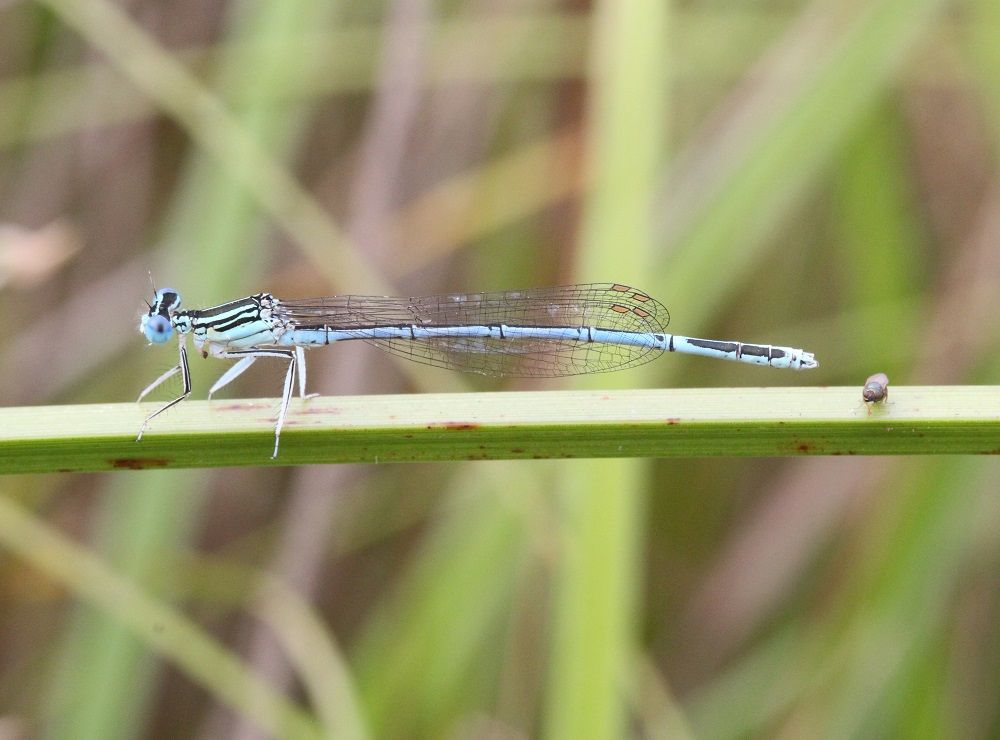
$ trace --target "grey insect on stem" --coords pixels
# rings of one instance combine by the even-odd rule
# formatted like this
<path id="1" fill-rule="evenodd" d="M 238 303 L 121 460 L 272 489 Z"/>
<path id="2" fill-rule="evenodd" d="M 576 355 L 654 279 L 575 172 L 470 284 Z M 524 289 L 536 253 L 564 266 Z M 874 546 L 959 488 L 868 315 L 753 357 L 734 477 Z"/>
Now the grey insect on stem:
<path id="1" fill-rule="evenodd" d="M 871 404 L 876 403 L 883 402 L 888 399 L 888 393 L 889 379 L 885 373 L 877 373 L 870 376 L 866 381 L 862 391 L 862 397 L 868 409 L 869 415 L 871 412 Z"/>

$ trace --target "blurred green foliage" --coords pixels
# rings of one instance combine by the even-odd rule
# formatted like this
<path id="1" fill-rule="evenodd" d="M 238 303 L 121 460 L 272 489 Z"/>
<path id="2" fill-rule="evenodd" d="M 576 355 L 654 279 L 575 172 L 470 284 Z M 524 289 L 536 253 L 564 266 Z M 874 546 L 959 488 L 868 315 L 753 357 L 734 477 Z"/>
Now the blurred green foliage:
<path id="1" fill-rule="evenodd" d="M 134 324 L 149 278 L 178 287 L 192 307 L 265 290 L 292 297 L 333 292 L 412 294 L 614 279 L 639 286 L 667 302 L 677 331 L 809 347 L 823 363 L 809 379 L 671 356 L 645 372 L 599 379 L 601 384 L 715 386 L 809 383 L 857 385 L 882 370 L 897 384 L 996 383 L 1000 215 L 1000 6 L 993 0 L 827 0 L 735 3 L 598 0 L 591 4 L 447 2 L 334 3 L 309 0 L 113 4 L 106 0 L 25 0 L 0 4 L 0 368 L 4 405 L 128 400 L 173 358 L 143 347 Z M 266 736 L 495 737 L 995 736 L 1000 731 L 996 465 L 993 459 L 928 458 L 475 463 L 7 478 L 1 482 L 3 653 L 0 657 L 0 705 L 10 726 L 46 737 Z M 469 389 L 468 381 L 339 347 L 310 362 L 312 387 L 326 393 Z M 237 388 L 248 396 L 273 396 L 278 379 L 262 367 Z M 195 360 L 196 394 L 222 369 Z M 69 577 L 85 561 L 87 580 Z"/>

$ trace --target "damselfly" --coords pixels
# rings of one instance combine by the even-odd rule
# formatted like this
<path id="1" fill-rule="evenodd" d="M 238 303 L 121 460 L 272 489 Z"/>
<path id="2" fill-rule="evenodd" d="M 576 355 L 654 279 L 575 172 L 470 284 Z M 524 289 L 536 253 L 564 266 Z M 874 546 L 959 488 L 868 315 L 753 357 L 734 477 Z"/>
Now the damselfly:
<path id="1" fill-rule="evenodd" d="M 202 310 L 179 310 L 182 298 L 174 289 L 158 289 L 138 327 L 151 343 L 165 343 L 176 333 L 179 341 L 179 362 L 141 392 L 139 401 L 171 376 L 181 373 L 183 393 L 146 417 L 138 434 L 139 440 L 151 420 L 187 397 L 192 389 L 185 342 L 189 334 L 203 356 L 237 360 L 210 389 L 208 398 L 264 356 L 288 361 L 277 420 L 273 457 L 277 456 L 281 431 L 297 375 L 300 395 L 305 397 L 306 368 L 303 349 L 349 340 L 363 340 L 385 351 L 425 364 L 494 376 L 552 377 L 609 371 L 639 366 L 666 352 L 678 352 L 782 368 L 804 369 L 818 366 L 812 353 L 788 347 L 702 339 L 665 333 L 670 317 L 665 307 L 645 293 L 627 285 L 606 283 L 496 292 L 399 298 L 350 295 L 285 301 L 265 292 Z"/>

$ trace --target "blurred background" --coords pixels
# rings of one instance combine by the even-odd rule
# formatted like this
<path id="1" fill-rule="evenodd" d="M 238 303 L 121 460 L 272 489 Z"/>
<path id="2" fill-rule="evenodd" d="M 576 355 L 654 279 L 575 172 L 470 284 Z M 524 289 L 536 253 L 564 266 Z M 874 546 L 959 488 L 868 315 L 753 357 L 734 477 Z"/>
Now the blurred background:
<path id="1" fill-rule="evenodd" d="M 148 348 L 135 329 L 151 280 L 180 289 L 187 307 L 202 307 L 265 290 L 286 298 L 339 293 L 410 295 L 613 280 L 639 286 L 669 306 L 677 333 L 799 346 L 815 352 L 822 367 L 803 375 L 679 356 L 574 384 L 487 381 L 399 363 L 365 346 L 309 353 L 311 390 L 332 394 L 594 387 L 857 385 L 881 370 L 896 384 L 997 383 L 1000 300 L 1000 5 L 994 0 L 493 1 L 2 0 L 0 7 L 0 389 L 3 406 L 128 401 L 177 358 L 172 347 Z M 11 477 L 0 480 L 0 737 L 262 737 L 271 735 L 393 738 L 660 737 L 997 737 L 1000 733 L 999 469 L 994 459 L 931 458 L 638 460 L 375 465 Z M 222 396 L 276 397 L 282 369 L 261 361 Z M 194 359 L 196 399 L 226 367 Z M 96 592 L 103 576 L 123 578 L 136 588 Z"/>

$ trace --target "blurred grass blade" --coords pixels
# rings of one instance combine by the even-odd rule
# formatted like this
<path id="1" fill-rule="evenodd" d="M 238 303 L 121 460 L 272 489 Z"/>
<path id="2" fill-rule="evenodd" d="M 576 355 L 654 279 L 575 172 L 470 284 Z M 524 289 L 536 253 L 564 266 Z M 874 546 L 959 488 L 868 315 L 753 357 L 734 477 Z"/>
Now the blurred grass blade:
<path id="1" fill-rule="evenodd" d="M 635 662 L 644 533 L 642 524 L 649 470 L 644 462 L 632 460 L 593 460 L 561 467 L 557 486 L 560 508 L 558 533 L 559 557 L 554 575 L 552 659 L 543 727 L 547 738 L 618 738 L 628 734 L 628 693 L 639 667 Z M 669 6 L 659 0 L 599 0 L 592 14 L 592 41 L 589 64 L 591 80 L 587 112 L 586 179 L 591 186 L 583 205 L 580 252 L 575 270 L 581 280 L 613 274 L 635 283 L 648 274 L 653 244 L 651 213 L 656 183 L 663 166 L 668 80 L 667 63 Z M 622 375 L 581 379 L 586 387 L 623 387 L 636 379 Z"/>
<path id="2" fill-rule="evenodd" d="M 945 4 L 944 0 L 875 0 L 861 4 L 852 0 L 825 0 L 810 3 L 741 89 L 732 93 L 732 105 L 720 108 L 719 119 L 704 126 L 705 134 L 687 148 L 664 186 L 657 212 L 657 235 L 668 248 L 659 266 L 665 284 L 654 289 L 684 309 L 686 321 L 698 324 L 716 308 L 735 284 L 745 277 L 762 255 L 774 228 L 807 191 L 814 179 L 870 109 Z"/>
<path id="3" fill-rule="evenodd" d="M 108 58 L 109 62 L 180 123 L 203 149 L 196 148 L 168 211 L 163 239 L 173 264 L 185 269 L 187 295 L 227 295 L 262 268 L 249 246 L 259 243 L 260 216 L 252 209 L 252 196 L 268 199 L 264 211 L 273 212 L 291 204 L 280 195 L 298 191 L 281 162 L 294 148 L 305 111 L 290 115 L 270 104 L 276 88 L 317 60 L 302 56 L 290 59 L 275 56 L 229 57 L 217 72 L 217 83 L 240 93 L 242 106 L 235 114 L 117 6 L 103 1 L 55 0 L 47 5 Z M 146 705 L 158 678 L 156 661 L 144 645 L 99 611 L 83 605 L 68 624 L 62 649 L 64 669 L 53 683 L 47 705 L 52 735 L 112 738 L 133 736 L 146 721 Z M 116 477 L 97 514 L 95 548 L 139 585 L 159 593 L 162 556 L 185 548 L 205 497 L 204 482 L 192 474 L 156 473 L 139 481 Z M 290 34 L 313 25 L 330 7 L 314 0 L 280 2 L 245 2 L 232 6 L 236 17 L 224 31 L 236 38 Z M 272 192 L 234 187 L 234 182 L 253 185 L 262 171 L 287 188 Z"/>
<path id="4" fill-rule="evenodd" d="M 276 693 L 196 625 L 180 614 L 145 594 L 130 581 L 113 572 L 89 550 L 77 545 L 38 521 L 9 498 L 0 496 L 0 541 L 6 548 L 29 562 L 80 598 L 89 602 L 103 613 L 112 617 L 138 637 L 147 647 L 165 655 L 192 679 L 275 736 L 294 738 L 319 738 L 319 731 L 311 717 Z M 82 729 L 78 724 L 76 736 L 83 736 Z"/>
<path id="5" fill-rule="evenodd" d="M 297 671 L 299 679 L 323 729 L 324 736 L 352 740 L 364 740 L 369 736 L 348 663 L 319 614 L 295 591 L 278 578 L 262 574 L 263 588 L 258 591 L 251 606 L 253 614 L 272 629 L 288 656 L 289 661 Z"/>
<path id="6" fill-rule="evenodd" d="M 262 145 L 217 97 L 134 23 L 116 6 L 105 0 L 39 0 L 105 54 L 145 93 L 180 123 L 191 137 L 217 160 L 231 179 L 253 197 L 257 207 L 275 219 L 332 283 L 350 287 L 356 291 L 389 294 L 394 292 L 351 251 L 333 221 L 321 206 Z M 269 68 L 260 59 L 256 59 L 252 69 Z"/>
<path id="7" fill-rule="evenodd" d="M 372 721 L 374 738 L 443 737 L 453 728 L 456 707 L 480 704 L 483 712 L 492 706 L 484 698 L 496 690 L 496 676 L 508 650 L 503 638 L 516 585 L 530 550 L 527 539 L 535 508 L 532 504 L 540 489 L 537 472 L 521 466 L 494 464 L 483 468 L 468 468 L 457 479 L 438 522 L 426 536 L 419 551 L 413 555 L 398 585 L 377 605 L 354 652 L 357 682 Z M 467 680 L 472 675 L 482 684 L 471 691 Z"/>

